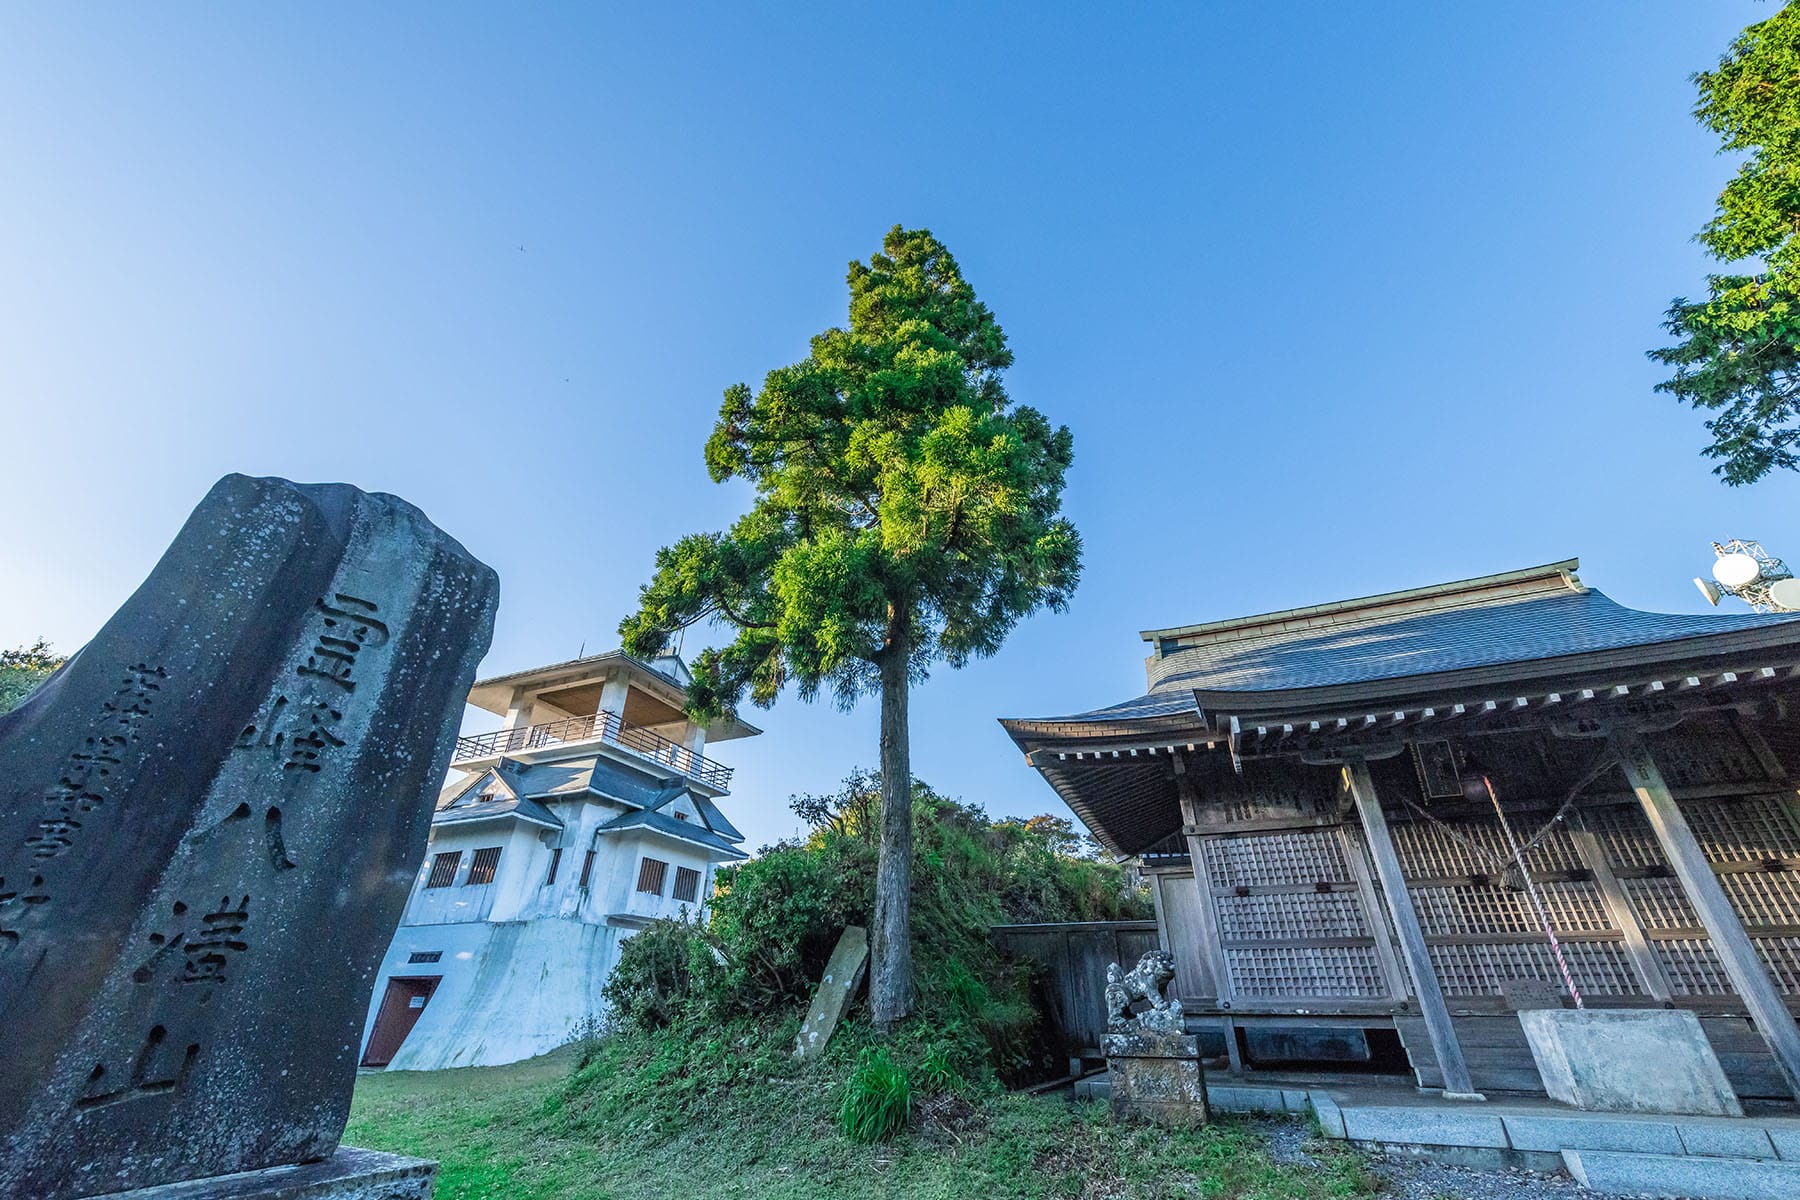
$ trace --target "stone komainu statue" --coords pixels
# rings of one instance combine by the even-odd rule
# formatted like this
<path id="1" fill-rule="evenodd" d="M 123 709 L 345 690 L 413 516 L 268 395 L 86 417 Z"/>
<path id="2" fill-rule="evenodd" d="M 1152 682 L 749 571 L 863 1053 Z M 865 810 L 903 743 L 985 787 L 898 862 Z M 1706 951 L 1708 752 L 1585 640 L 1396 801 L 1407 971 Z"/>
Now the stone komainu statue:
<path id="1" fill-rule="evenodd" d="M 1106 1002 L 1108 1014 L 1107 1027 L 1110 1032 L 1148 1031 L 1180 1034 L 1185 1032 L 1183 1009 L 1180 1000 L 1166 997 L 1164 991 L 1174 976 L 1173 956 L 1164 950 L 1153 950 L 1143 955 L 1134 969 L 1124 973 L 1118 964 L 1109 964 L 1107 972 Z M 1147 1001 L 1151 1007 L 1134 1016 L 1130 1006 L 1139 1000 Z"/>

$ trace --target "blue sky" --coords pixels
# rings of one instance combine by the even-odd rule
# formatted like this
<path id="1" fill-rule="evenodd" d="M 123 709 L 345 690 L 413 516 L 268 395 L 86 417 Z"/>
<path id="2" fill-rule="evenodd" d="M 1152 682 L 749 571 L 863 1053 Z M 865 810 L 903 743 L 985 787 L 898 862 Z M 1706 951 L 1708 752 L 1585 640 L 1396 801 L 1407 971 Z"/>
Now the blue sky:
<path id="1" fill-rule="evenodd" d="M 913 701 L 914 768 L 932 784 L 1007 814 L 1062 810 L 993 720 L 1086 709 L 1142 691 L 1141 630 L 1401 588 L 1581 555 L 1585 580 L 1633 607 L 1690 612 L 1712 538 L 1755 537 L 1800 559 L 1793 475 L 1732 491 L 1710 476 L 1699 417 L 1652 393 L 1658 316 L 1672 296 L 1698 292 L 1707 263 L 1691 241 L 1731 168 L 1692 120 L 1690 75 L 1775 4 L 1642 0 L 1582 4 L 1240 3 L 1175 5 L 637 6 L 10 6 L 0 10 L 0 512 L 0 645 L 44 635 L 73 650 L 140 581 L 211 481 L 230 470 L 353 483 L 406 496 L 502 573 L 502 606 L 488 673 L 609 649 L 660 544 L 729 523 L 747 496 L 707 481 L 700 451 L 725 386 L 803 357 L 809 335 L 845 318 L 844 269 L 897 221 L 935 230 L 1011 336 L 1011 394 L 1073 427 L 1077 455 L 1066 504 L 1086 538 L 1086 578 L 1068 614 L 1033 618 L 994 659 L 934 676 Z M 876 759 L 874 704 L 848 715 L 790 698 L 750 717 L 768 733 L 717 751 L 740 771 L 732 816 L 757 844 L 796 827 L 784 801 Z"/>

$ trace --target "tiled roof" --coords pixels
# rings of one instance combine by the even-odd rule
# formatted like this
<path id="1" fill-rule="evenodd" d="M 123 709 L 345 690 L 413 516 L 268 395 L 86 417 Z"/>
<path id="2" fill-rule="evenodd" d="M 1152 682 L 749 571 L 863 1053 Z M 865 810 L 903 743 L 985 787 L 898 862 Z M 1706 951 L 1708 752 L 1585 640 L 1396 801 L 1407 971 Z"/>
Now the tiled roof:
<path id="1" fill-rule="evenodd" d="M 1598 651 L 1659 644 L 1794 620 L 1791 616 L 1744 614 L 1660 614 L 1625 608 L 1598 591 L 1583 591 L 1312 629 L 1276 632 L 1268 636 L 1201 644 L 1169 652 L 1156 663 L 1157 694 L 1171 687 L 1223 691 L 1262 691 L 1378 681 Z"/>
<path id="2" fill-rule="evenodd" d="M 510 817 L 528 821 L 551 828 L 563 828 L 563 822 L 548 809 L 534 800 L 503 795 L 497 795 L 490 799 L 469 798 L 455 801 L 437 810 L 431 823 L 437 826 Z"/>
<path id="3" fill-rule="evenodd" d="M 705 848 L 713 852 L 716 861 L 744 859 L 748 856 L 725 840 L 696 822 L 685 821 L 657 811 L 639 810 L 621 815 L 599 827 L 601 833 L 611 833 L 640 828 L 646 828 Z"/>
<path id="4" fill-rule="evenodd" d="M 1404 680 L 1414 677 L 1547 660 L 1584 653 L 1654 647 L 1676 649 L 1691 639 L 1793 623 L 1800 615 L 1741 613 L 1667 614 L 1630 609 L 1578 583 L 1573 560 L 1541 568 L 1311 608 L 1145 633 L 1159 651 L 1148 664 L 1150 690 L 1142 696 L 1094 710 L 1040 721 L 1103 724 L 1196 713 L 1195 692 L 1255 694 Z"/>

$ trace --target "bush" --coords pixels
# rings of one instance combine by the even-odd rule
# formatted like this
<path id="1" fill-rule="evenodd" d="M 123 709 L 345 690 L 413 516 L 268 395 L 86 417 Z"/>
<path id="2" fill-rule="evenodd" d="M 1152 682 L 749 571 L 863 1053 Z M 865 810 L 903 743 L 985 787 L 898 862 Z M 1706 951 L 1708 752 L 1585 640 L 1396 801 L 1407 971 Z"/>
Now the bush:
<path id="1" fill-rule="evenodd" d="M 841 1132 L 853 1142 L 870 1143 L 887 1140 L 905 1128 L 910 1120 L 911 1106 L 911 1087 L 905 1072 L 895 1065 L 885 1047 L 866 1050 L 856 1069 L 848 1079 L 838 1121 Z"/>
<path id="2" fill-rule="evenodd" d="M 980 807 L 949 799 L 914 783 L 913 951 L 917 991 L 916 1017 L 887 1037 L 877 1037 L 854 1007 L 831 1045 L 829 1071 L 854 1071 L 864 1090 L 904 1085 L 910 1098 L 909 1076 L 934 1093 L 1045 1078 L 1063 1068 L 1045 1037 L 1034 999 L 1032 968 L 997 951 L 990 927 L 1006 923 L 1137 918 L 1150 915 L 1149 901 L 1062 818 L 991 821 Z M 695 1096 L 741 1070 L 742 1055 L 752 1042 L 766 1051 L 778 1026 L 793 1034 L 845 926 L 871 924 L 878 850 L 871 795 L 879 781 L 858 772 L 834 796 L 794 798 L 793 805 L 815 828 L 809 836 L 764 848 L 757 858 L 721 872 L 705 924 L 684 920 L 656 922 L 627 941 L 605 992 L 616 1022 L 628 1032 L 659 1035 L 642 1067 L 664 1094 L 676 1079 L 682 1095 Z M 867 1114 L 847 1093 L 843 1119 L 862 1126 Z M 728 1029 L 737 1049 L 716 1054 Z"/>

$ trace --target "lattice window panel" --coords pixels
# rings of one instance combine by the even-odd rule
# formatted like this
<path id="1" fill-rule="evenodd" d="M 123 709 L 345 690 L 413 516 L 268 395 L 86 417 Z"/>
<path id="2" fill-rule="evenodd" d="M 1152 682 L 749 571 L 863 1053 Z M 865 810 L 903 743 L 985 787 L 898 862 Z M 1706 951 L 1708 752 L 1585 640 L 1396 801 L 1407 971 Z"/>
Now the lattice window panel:
<path id="1" fill-rule="evenodd" d="M 1651 748 L 1658 768 L 1670 786 L 1680 787 L 1712 785 L 1728 781 L 1760 781 L 1766 779 L 1765 771 L 1738 731 L 1726 721 L 1712 720 L 1685 726 L 1680 732 L 1654 737 Z"/>
<path id="2" fill-rule="evenodd" d="M 1602 941 L 1565 942 L 1561 943 L 1564 957 L 1578 986 L 1585 995 L 1642 995 L 1644 988 L 1630 960 L 1629 954 L 1622 942 Z"/>
<path id="3" fill-rule="evenodd" d="M 1621 879 L 1620 884 L 1642 926 L 1648 930 L 1701 928 L 1701 922 L 1677 880 L 1671 877 Z"/>
<path id="4" fill-rule="evenodd" d="M 1800 994 L 1800 937 L 1783 937 L 1777 938 L 1757 937 L 1752 939 L 1781 991 L 1789 995 Z"/>
<path id="5" fill-rule="evenodd" d="M 1800 832 L 1783 798 L 1765 795 L 1721 800 L 1691 800 L 1682 802 L 1680 808 L 1710 862 L 1753 862 L 1772 857 L 1800 857 Z"/>
<path id="6" fill-rule="evenodd" d="M 1543 924 L 1532 909 L 1526 892 L 1493 886 L 1471 885 L 1448 887 L 1414 887 L 1410 892 L 1424 932 L 1439 935 L 1464 935 L 1488 933 L 1541 933 Z M 1604 932 L 1614 929 L 1598 891 L 1593 884 L 1547 882 L 1539 885 L 1539 895 L 1557 932 Z"/>
<path id="7" fill-rule="evenodd" d="M 1222 895 L 1216 898 L 1221 936 L 1224 941 L 1263 941 L 1274 942 L 1323 938 L 1372 936 L 1363 914 L 1360 899 L 1354 892 L 1313 893 L 1308 892 L 1242 896 Z"/>
<path id="8" fill-rule="evenodd" d="M 1391 832 L 1404 875 L 1414 878 L 1443 878 L 1496 873 L 1514 861 L 1510 847 L 1497 822 L 1463 821 L 1448 823 L 1458 837 L 1437 822 L 1415 821 L 1395 825 Z M 1583 866 L 1567 829 L 1557 828 L 1524 855 L 1529 869 L 1535 873 L 1579 870 Z M 1522 843 L 1535 836 L 1542 823 L 1527 817 L 1514 820 L 1514 834 Z M 1491 857 L 1479 855 L 1465 841 L 1482 847 Z"/>
<path id="9" fill-rule="evenodd" d="M 1627 868 L 1662 866 L 1667 864 L 1655 836 L 1640 809 L 1624 806 L 1598 806 L 1578 812 L 1579 823 L 1598 837 L 1612 866 Z"/>
<path id="10" fill-rule="evenodd" d="M 1547 942 L 1492 944 L 1437 944 L 1427 948 L 1446 995 L 1492 996 L 1500 994 L 1505 983 L 1516 980 L 1530 980 L 1563 986 L 1561 974 Z M 1636 995 L 1642 992 L 1623 945 L 1615 942 L 1563 943 L 1564 957 L 1578 986 L 1585 994 Z"/>
<path id="11" fill-rule="evenodd" d="M 1686 995 L 1732 995 L 1734 991 L 1717 956 L 1705 939 L 1653 940 L 1652 946 L 1668 977 L 1674 993 Z"/>
<path id="12" fill-rule="evenodd" d="M 1747 926 L 1770 925 L 1800 926 L 1800 876 L 1790 873 L 1737 872 L 1721 875 L 1720 881 L 1738 914 Z"/>
<path id="13" fill-rule="evenodd" d="M 1244 997 L 1342 996 L 1347 997 L 1382 997 L 1388 992 L 1374 947 L 1342 947 L 1318 948 L 1271 947 L 1228 949 L 1224 951 L 1234 993 Z"/>
<path id="14" fill-rule="evenodd" d="M 1349 873 L 1337 835 L 1330 831 L 1315 832 L 1299 831 L 1265 835 L 1211 838 L 1206 841 L 1204 853 L 1209 877 L 1214 887 L 1249 885 L 1292 885 L 1349 881 Z"/>

